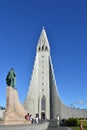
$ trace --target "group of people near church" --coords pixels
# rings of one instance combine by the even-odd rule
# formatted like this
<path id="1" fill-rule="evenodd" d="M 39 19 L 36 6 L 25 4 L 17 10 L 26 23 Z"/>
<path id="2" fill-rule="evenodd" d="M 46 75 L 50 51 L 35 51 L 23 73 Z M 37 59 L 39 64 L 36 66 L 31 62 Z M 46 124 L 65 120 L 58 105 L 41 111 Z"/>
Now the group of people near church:
<path id="1" fill-rule="evenodd" d="M 25 119 L 29 121 L 31 121 L 31 123 L 34 123 L 34 119 L 33 119 L 31 114 L 27 113 L 27 115 L 25 115 Z M 38 125 L 38 115 L 36 113 L 35 121 Z"/>
<path id="2" fill-rule="evenodd" d="M 31 121 L 31 123 L 34 123 L 34 119 L 33 119 L 31 114 L 27 113 L 27 115 L 25 115 L 25 119 L 29 121 Z M 59 115 L 56 116 L 56 120 L 57 122 L 56 121 L 57 125 L 58 127 L 60 124 L 60 122 Z M 39 115 L 37 114 L 36 113 L 35 121 L 38 125 L 38 121 Z"/>

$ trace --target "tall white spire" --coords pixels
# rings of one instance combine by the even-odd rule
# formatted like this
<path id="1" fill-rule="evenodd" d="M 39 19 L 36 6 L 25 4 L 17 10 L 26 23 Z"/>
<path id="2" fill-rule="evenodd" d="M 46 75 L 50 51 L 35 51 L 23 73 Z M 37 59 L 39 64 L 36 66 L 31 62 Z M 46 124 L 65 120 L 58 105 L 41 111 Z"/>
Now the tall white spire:
<path id="1" fill-rule="evenodd" d="M 37 51 L 44 51 L 42 50 L 46 51 L 46 50 L 50 51 L 49 43 L 48 40 L 45 30 L 45 28 L 43 26 L 40 37 L 38 42 Z"/>
<path id="2" fill-rule="evenodd" d="M 57 114 L 62 119 L 67 119 L 73 117 L 83 118 L 87 118 L 87 110 L 75 110 L 72 108 L 67 106 L 63 103 L 62 102 L 59 96 L 57 89 L 56 82 L 54 74 L 52 62 L 50 52 L 49 44 L 46 33 L 44 28 L 42 28 L 41 34 L 39 39 L 37 49 L 34 65 L 31 78 L 30 84 L 27 96 L 24 103 L 24 106 L 27 111 L 28 112 L 32 114 L 33 118 L 35 117 L 36 113 L 38 113 L 40 119 L 56 119 Z M 73 112 L 73 113 L 71 112 L 72 110 Z"/>

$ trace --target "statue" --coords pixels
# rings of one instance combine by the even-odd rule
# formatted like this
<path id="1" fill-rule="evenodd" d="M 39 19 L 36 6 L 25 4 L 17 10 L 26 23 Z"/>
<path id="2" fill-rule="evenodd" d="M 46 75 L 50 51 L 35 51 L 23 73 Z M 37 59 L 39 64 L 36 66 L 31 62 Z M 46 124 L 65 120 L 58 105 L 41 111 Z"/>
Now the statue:
<path id="1" fill-rule="evenodd" d="M 11 68 L 11 69 L 8 73 L 6 79 L 6 83 L 7 85 L 12 87 L 15 88 L 16 82 L 16 75 L 13 68 Z"/>

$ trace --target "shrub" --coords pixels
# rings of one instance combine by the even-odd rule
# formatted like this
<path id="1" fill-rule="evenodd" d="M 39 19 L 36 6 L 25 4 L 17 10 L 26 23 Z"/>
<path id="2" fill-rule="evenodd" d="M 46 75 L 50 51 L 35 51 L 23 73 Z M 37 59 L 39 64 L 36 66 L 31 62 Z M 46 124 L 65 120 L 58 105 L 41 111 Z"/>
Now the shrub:
<path id="1" fill-rule="evenodd" d="M 81 120 L 82 124 L 83 127 L 86 128 L 87 128 L 87 120 Z"/>
<path id="2" fill-rule="evenodd" d="M 79 119 L 75 118 L 70 118 L 66 121 L 66 125 L 69 126 L 79 126 L 80 124 L 80 123 Z"/>

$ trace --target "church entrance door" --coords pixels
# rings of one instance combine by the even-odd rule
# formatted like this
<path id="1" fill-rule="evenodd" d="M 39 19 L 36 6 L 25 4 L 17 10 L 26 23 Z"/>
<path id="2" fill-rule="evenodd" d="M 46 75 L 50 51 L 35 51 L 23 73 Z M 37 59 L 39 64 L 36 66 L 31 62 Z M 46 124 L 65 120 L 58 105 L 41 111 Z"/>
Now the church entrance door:
<path id="1" fill-rule="evenodd" d="M 41 112 L 41 119 L 45 119 L 45 112 Z"/>

